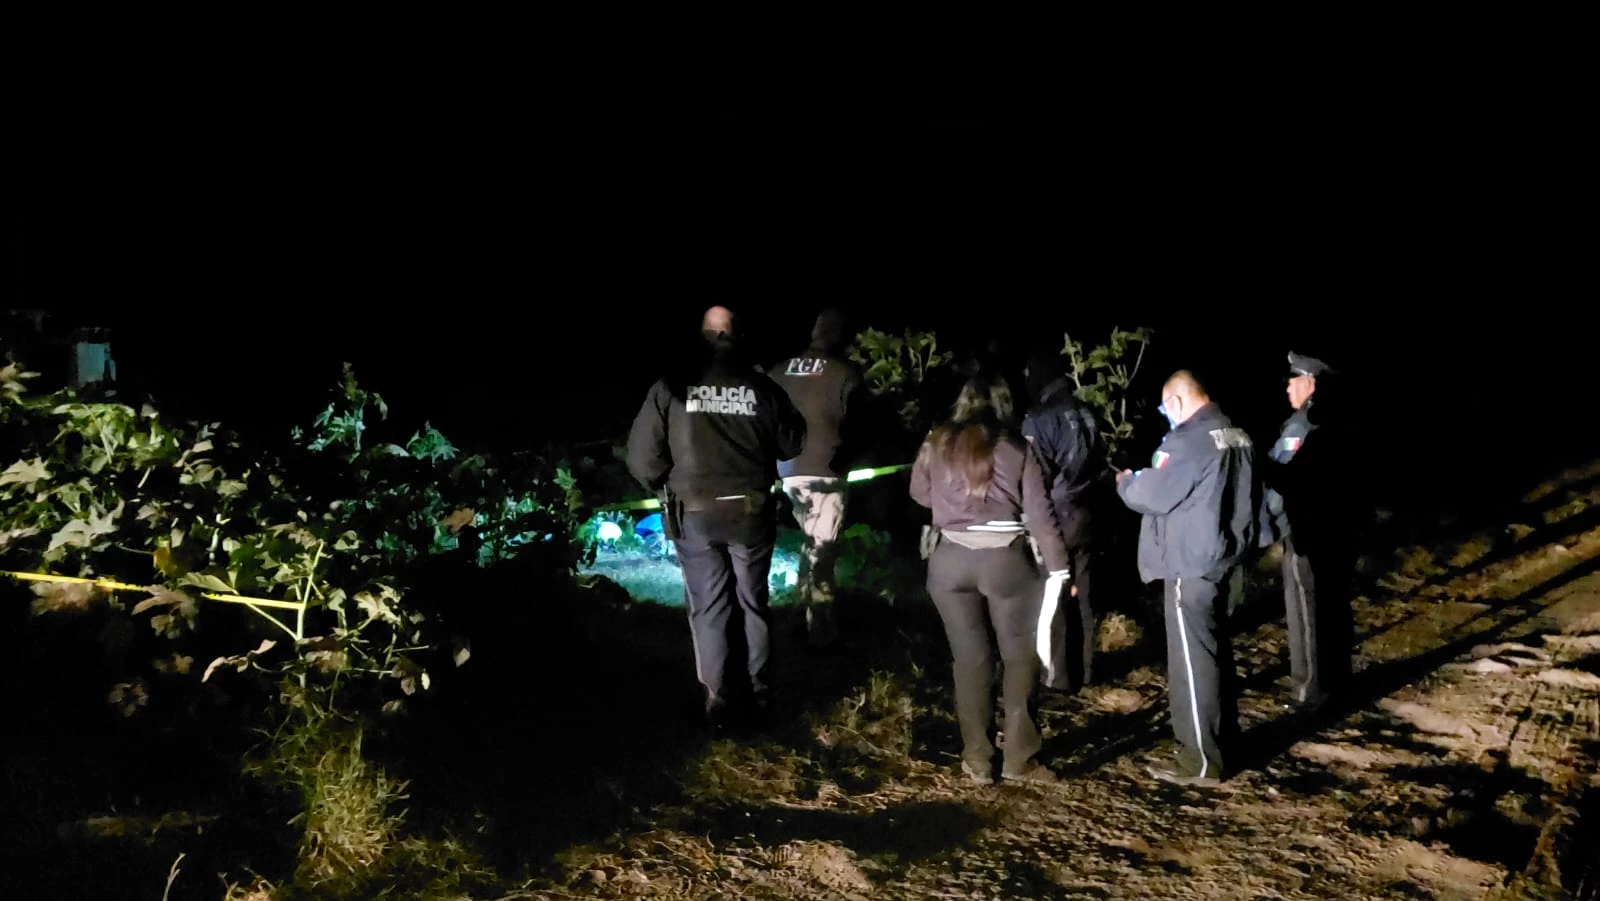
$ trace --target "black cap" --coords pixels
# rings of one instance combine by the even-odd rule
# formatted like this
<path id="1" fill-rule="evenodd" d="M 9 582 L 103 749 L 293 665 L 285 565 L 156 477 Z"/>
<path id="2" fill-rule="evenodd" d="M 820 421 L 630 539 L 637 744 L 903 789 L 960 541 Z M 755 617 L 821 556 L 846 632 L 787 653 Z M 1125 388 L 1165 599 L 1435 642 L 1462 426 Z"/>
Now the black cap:
<path id="1" fill-rule="evenodd" d="M 1317 358 L 1302 355 L 1289 351 L 1288 359 L 1291 375 L 1316 377 L 1331 374 L 1335 371 L 1325 363 Z"/>

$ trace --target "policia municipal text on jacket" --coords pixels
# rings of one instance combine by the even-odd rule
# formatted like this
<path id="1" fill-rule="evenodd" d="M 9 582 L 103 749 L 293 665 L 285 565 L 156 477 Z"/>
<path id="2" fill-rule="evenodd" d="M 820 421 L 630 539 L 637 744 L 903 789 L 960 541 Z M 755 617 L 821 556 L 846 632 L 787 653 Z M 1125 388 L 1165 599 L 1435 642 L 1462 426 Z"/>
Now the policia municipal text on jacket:
<path id="1" fill-rule="evenodd" d="M 1150 767 L 1153 776 L 1182 784 L 1215 784 L 1225 775 L 1224 742 L 1235 726 L 1225 720 L 1225 710 L 1233 710 L 1231 695 L 1225 695 L 1233 667 L 1225 634 L 1218 627 L 1218 596 L 1241 557 L 1255 547 L 1260 489 L 1254 471 L 1254 447 L 1248 435 L 1233 425 L 1189 372 L 1178 372 L 1163 386 L 1161 410 L 1172 426 L 1147 469 L 1117 474 L 1117 489 L 1126 506 L 1142 515 L 1137 567 L 1144 582 L 1163 581 L 1168 655 L 1168 682 L 1172 727 L 1182 749 L 1173 764 Z"/>
<path id="2" fill-rule="evenodd" d="M 929 510 L 939 539 L 928 560 L 927 587 L 943 622 L 952 652 L 957 713 L 963 740 L 963 772 L 980 784 L 992 783 L 995 748 L 989 737 L 993 716 L 993 665 L 989 635 L 991 623 L 1003 662 L 1002 706 L 1004 710 L 1002 778 L 1019 781 L 1055 781 L 1055 775 L 1033 759 L 1043 744 L 1032 712 L 1040 665 L 1036 646 L 1047 581 L 1058 597 L 1068 568 L 1068 556 L 1038 456 L 1015 430 L 1009 385 L 998 375 L 979 373 L 963 387 L 949 421 L 934 429 L 922 446 L 912 469 L 910 497 Z M 1023 515 L 1051 573 L 1048 580 L 1041 580 L 1024 532 Z"/>
<path id="3" fill-rule="evenodd" d="M 628 441 L 628 467 L 635 478 L 664 498 L 663 518 L 681 564 L 698 677 L 705 690 L 705 712 L 713 726 L 721 726 L 748 701 L 756 710 L 766 707 L 769 684 L 769 574 L 776 533 L 776 508 L 770 490 L 777 477 L 776 462 L 799 455 L 805 439 L 805 423 L 783 390 L 739 354 L 730 313 L 718 307 L 706 313 L 699 350 L 678 373 L 654 383 L 634 423 Z M 747 646 L 748 685 L 727 673 L 728 629 L 738 608 Z"/>

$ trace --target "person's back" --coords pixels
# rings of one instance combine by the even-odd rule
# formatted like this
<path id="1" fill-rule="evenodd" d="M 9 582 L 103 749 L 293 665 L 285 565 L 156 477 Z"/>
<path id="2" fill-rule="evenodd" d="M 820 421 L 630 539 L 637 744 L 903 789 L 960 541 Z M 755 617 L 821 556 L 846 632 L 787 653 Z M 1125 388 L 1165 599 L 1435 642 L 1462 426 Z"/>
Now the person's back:
<path id="1" fill-rule="evenodd" d="M 835 310 L 825 310 L 817 317 L 807 351 L 773 365 L 769 373 L 789 397 L 806 422 L 805 446 L 797 457 L 779 462 L 778 471 L 804 539 L 794 598 L 804 609 L 811 644 L 823 646 L 833 643 L 837 627 L 833 616 L 834 566 L 837 556 L 836 540 L 845 515 L 847 485 L 843 475 L 856 451 L 845 447 L 852 424 L 846 419 L 860 416 L 858 392 L 863 384 L 858 368 L 842 354 L 847 336 L 841 316 Z"/>
<path id="2" fill-rule="evenodd" d="M 662 526 L 673 543 L 683 573 L 697 675 L 705 690 L 705 712 L 714 726 L 724 724 L 731 705 L 745 694 L 757 709 L 765 709 L 770 685 L 768 583 L 776 526 L 771 489 L 778 461 L 800 453 L 806 425 L 783 391 L 763 373 L 739 359 L 730 311 L 716 306 L 707 312 L 701 328 L 707 342 L 680 361 L 675 373 L 655 383 L 636 417 L 628 442 L 629 471 L 651 490 L 665 489 Z M 737 612 L 744 628 L 747 679 L 727 685 L 728 629 Z"/>
<path id="3" fill-rule="evenodd" d="M 780 462 L 779 475 L 786 478 L 794 476 L 837 477 L 848 462 L 838 457 L 845 444 L 846 419 L 863 383 L 859 368 L 843 354 L 847 336 L 840 316 L 832 310 L 820 314 L 813 329 L 811 342 L 803 353 L 785 359 L 770 368 L 769 375 L 784 389 L 807 423 L 806 444 L 798 457 Z"/>
<path id="4" fill-rule="evenodd" d="M 663 484 L 682 500 L 695 503 L 740 494 L 764 496 L 775 479 L 778 461 L 795 454 L 804 442 L 805 427 L 785 394 L 771 379 L 745 363 L 736 345 L 724 339 L 712 339 L 653 387 L 646 404 L 658 410 L 670 466 L 652 456 L 651 434 L 629 435 L 629 468 L 636 478 L 654 490 Z M 637 419 L 634 430 L 656 428 L 656 418 Z"/>
<path id="5" fill-rule="evenodd" d="M 1067 551 L 1061 539 L 1058 520 L 1046 494 L 1041 490 L 1044 484 L 1042 468 L 1037 457 L 1023 441 L 1012 435 L 1003 435 L 995 442 L 987 490 L 980 495 L 971 491 L 968 478 L 937 453 L 932 442 L 925 444 L 913 467 L 911 493 L 914 500 L 931 510 L 932 524 L 947 536 L 967 532 L 986 533 L 999 526 L 1014 526 L 1020 533 L 1024 513 L 1029 522 L 1047 526 L 1037 529 L 1035 536 L 1052 569 L 1067 569 Z M 1033 481 L 1037 487 L 1030 489 L 1024 479 Z"/>
<path id="6" fill-rule="evenodd" d="M 932 431 L 919 452 L 911 474 L 910 494 L 917 503 L 929 509 L 939 539 L 928 555 L 927 587 L 942 620 L 951 649 L 958 722 L 962 730 L 962 771 L 979 784 L 991 783 L 995 747 L 990 738 L 994 713 L 991 629 L 1003 660 L 1004 737 L 1002 779 L 1053 782 L 1054 774 L 1034 759 L 1043 744 L 1030 708 L 1041 664 L 1037 651 L 1038 625 L 1057 602 L 1068 571 L 1068 557 L 1037 454 L 1012 429 L 1010 391 L 1003 378 L 991 372 L 974 375 L 963 389 L 950 420 Z M 1032 533 L 1051 572 L 1043 586 L 1024 534 Z"/>

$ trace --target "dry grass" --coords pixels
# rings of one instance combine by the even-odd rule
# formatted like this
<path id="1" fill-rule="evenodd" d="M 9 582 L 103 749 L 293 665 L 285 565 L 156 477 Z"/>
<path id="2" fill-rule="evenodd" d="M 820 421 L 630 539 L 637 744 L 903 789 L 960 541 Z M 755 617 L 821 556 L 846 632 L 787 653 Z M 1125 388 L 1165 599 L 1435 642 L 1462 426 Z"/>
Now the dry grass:
<path id="1" fill-rule="evenodd" d="M 1097 640 L 1098 652 L 1107 653 L 1134 647 L 1143 638 L 1143 630 L 1133 619 L 1121 613 L 1111 613 L 1104 617 L 1100 625 Z"/>
<path id="2" fill-rule="evenodd" d="M 274 901 L 275 885 L 258 875 L 253 875 L 248 883 L 228 883 L 222 901 Z"/>
<path id="3" fill-rule="evenodd" d="M 796 838 L 764 843 L 751 834 L 733 841 L 715 841 L 703 832 L 706 817 L 755 807 L 866 814 L 896 806 L 917 793 L 956 782 L 938 766 L 913 758 L 915 725 L 921 719 L 949 714 L 919 706 L 913 691 L 922 671 L 913 665 L 905 672 L 872 671 L 864 683 L 826 710 L 806 718 L 795 731 L 757 740 L 714 740 L 681 770 L 682 804 L 654 810 L 644 831 L 617 834 L 604 843 L 571 847 L 557 855 L 555 880 L 527 897 L 553 897 L 592 892 L 672 898 L 703 898 L 736 884 L 744 888 L 740 897 L 801 897 L 820 888 L 850 896 L 871 890 L 871 881 L 847 849 L 830 841 Z"/>
<path id="4" fill-rule="evenodd" d="M 912 731 L 918 711 L 908 683 L 903 674 L 875 671 L 870 674 L 867 684 L 842 700 L 824 717 L 814 724 L 814 736 L 823 748 L 851 747 L 863 755 L 884 759 L 902 759 L 909 756 L 913 741 Z M 920 678 L 921 672 L 913 672 L 912 678 Z"/>
<path id="5" fill-rule="evenodd" d="M 258 877 L 248 885 L 230 886 L 240 901 L 271 897 L 366 898 L 380 895 L 421 899 L 465 898 L 465 886 L 494 883 L 494 877 L 471 850 L 452 837 L 426 838 L 406 833 L 406 812 L 398 807 L 406 800 L 407 782 L 395 779 L 363 754 L 363 731 L 355 725 L 327 720 L 302 722 L 280 732 L 263 755 L 247 764 L 247 770 L 299 796 L 302 811 L 291 821 L 303 829 L 293 886 L 274 887 Z"/>
<path id="6" fill-rule="evenodd" d="M 301 774 L 306 807 L 300 818 L 305 830 L 300 854 L 303 872 L 313 886 L 353 875 L 377 865 L 399 836 L 404 816 L 391 813 L 394 805 L 405 799 L 406 784 L 390 779 L 382 769 L 369 763 L 361 754 L 362 734 L 358 728 L 349 739 L 327 746 Z"/>

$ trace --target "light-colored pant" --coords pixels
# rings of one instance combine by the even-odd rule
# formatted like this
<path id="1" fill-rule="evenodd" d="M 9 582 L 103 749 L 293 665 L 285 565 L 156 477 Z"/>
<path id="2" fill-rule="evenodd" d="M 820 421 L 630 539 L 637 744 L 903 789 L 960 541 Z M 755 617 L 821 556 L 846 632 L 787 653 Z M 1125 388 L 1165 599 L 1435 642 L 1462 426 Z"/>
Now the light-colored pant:
<path id="1" fill-rule="evenodd" d="M 797 578 L 797 599 L 807 610 L 807 620 L 812 629 L 827 628 L 820 621 L 823 617 L 813 611 L 831 604 L 834 594 L 834 566 L 837 556 L 836 542 L 844 516 L 846 479 L 808 476 L 794 476 L 783 479 L 783 490 L 792 502 L 797 522 L 805 537 Z"/>

